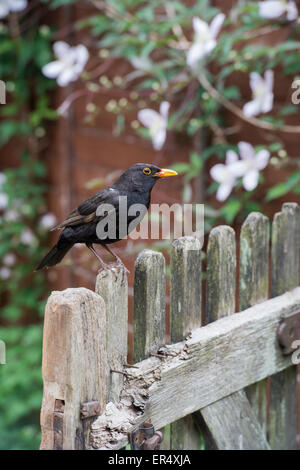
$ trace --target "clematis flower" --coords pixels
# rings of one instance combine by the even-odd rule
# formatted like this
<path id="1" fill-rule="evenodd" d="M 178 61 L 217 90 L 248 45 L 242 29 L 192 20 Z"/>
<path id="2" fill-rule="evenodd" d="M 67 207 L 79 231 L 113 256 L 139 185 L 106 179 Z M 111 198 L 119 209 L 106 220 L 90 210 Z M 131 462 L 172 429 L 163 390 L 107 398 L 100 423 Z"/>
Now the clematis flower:
<path id="1" fill-rule="evenodd" d="M 187 54 L 187 64 L 192 67 L 202 58 L 210 54 L 215 48 L 217 44 L 216 39 L 219 33 L 225 19 L 225 14 L 220 13 L 213 19 L 210 25 L 204 21 L 197 17 L 193 18 L 193 27 L 195 34 L 194 41 Z"/>
<path id="2" fill-rule="evenodd" d="M 243 186 L 247 191 L 251 191 L 255 189 L 258 183 L 259 171 L 263 170 L 267 165 L 269 161 L 270 157 L 270 152 L 265 149 L 261 150 L 256 154 L 252 145 L 243 141 L 238 144 L 241 160 L 239 170 L 241 172 L 241 176 L 243 176 Z"/>
<path id="3" fill-rule="evenodd" d="M 168 120 L 168 115 L 170 103 L 163 101 L 160 106 L 160 111 L 158 112 L 151 109 L 145 109 L 138 112 L 138 118 L 144 126 L 148 128 L 151 136 L 153 146 L 155 150 L 160 150 L 163 146 L 166 140 Z"/>
<path id="4" fill-rule="evenodd" d="M 0 193 L 0 210 L 4 210 L 7 206 L 8 204 L 8 198 L 7 194 L 3 193 Z"/>
<path id="5" fill-rule="evenodd" d="M 13 253 L 8 253 L 4 256 L 3 260 L 3 264 L 10 267 L 14 265 L 16 263 L 17 259 L 16 255 Z"/>
<path id="6" fill-rule="evenodd" d="M 11 274 L 11 270 L 7 267 L 3 267 L 1 268 L 0 269 L 0 279 L 3 280 L 8 280 L 10 278 Z"/>
<path id="7" fill-rule="evenodd" d="M 280 17 L 285 14 L 288 21 L 295 21 L 298 17 L 298 10 L 295 1 L 291 0 L 266 0 L 259 3 L 259 14 L 262 18 L 271 19 L 275 19 Z"/>
<path id="8" fill-rule="evenodd" d="M 31 230 L 29 229 L 25 229 L 22 233 L 20 239 L 22 244 L 29 246 L 34 244 L 36 240 Z"/>
<path id="9" fill-rule="evenodd" d="M 27 0 L 1 0 L 0 5 L 0 19 L 1 19 L 7 16 L 10 12 L 14 12 L 21 11 L 27 7 Z"/>
<path id="10" fill-rule="evenodd" d="M 274 74 L 272 70 L 266 70 L 264 77 L 255 72 L 250 73 L 250 85 L 252 92 L 253 96 L 253 100 L 245 104 L 243 108 L 243 112 L 246 117 L 250 117 L 258 115 L 261 113 L 266 113 L 272 110 L 274 97 L 273 91 L 274 79 Z"/>
<path id="11" fill-rule="evenodd" d="M 89 54 L 87 49 L 84 45 L 80 45 L 73 47 L 62 41 L 55 42 L 53 47 L 57 60 L 49 63 L 42 68 L 43 74 L 49 78 L 56 78 L 59 86 L 65 86 L 72 82 L 77 80 L 82 72 L 88 60 Z"/>
<path id="12" fill-rule="evenodd" d="M 240 176 L 242 176 L 244 168 L 241 161 L 238 160 L 238 156 L 236 152 L 229 150 L 226 154 L 226 159 L 225 164 L 217 164 L 212 167 L 210 171 L 211 177 L 220 184 L 217 192 L 216 197 L 219 201 L 223 201 L 227 199 L 232 191 L 236 183 L 236 179 Z"/>
<path id="13" fill-rule="evenodd" d="M 48 213 L 41 217 L 40 222 L 41 226 L 46 229 L 50 229 L 51 228 L 56 224 L 57 220 L 55 215 L 51 213 Z"/>
<path id="14" fill-rule="evenodd" d="M 14 222 L 18 220 L 19 220 L 20 216 L 19 212 L 14 209 L 9 209 L 11 210 L 7 210 L 4 215 L 5 220 L 9 222 Z"/>

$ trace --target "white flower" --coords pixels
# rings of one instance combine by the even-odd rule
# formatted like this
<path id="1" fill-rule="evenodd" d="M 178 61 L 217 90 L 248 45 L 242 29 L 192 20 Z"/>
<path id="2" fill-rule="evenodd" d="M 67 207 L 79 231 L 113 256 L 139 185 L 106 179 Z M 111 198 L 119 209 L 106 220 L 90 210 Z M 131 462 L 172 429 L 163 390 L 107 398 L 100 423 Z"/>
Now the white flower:
<path id="1" fill-rule="evenodd" d="M 14 222 L 18 220 L 19 220 L 20 216 L 18 212 L 19 211 L 13 210 L 15 209 L 11 209 L 7 211 L 6 211 L 4 215 L 5 219 L 10 222 Z"/>
<path id="2" fill-rule="evenodd" d="M 272 70 L 266 70 L 264 77 L 260 76 L 257 72 L 252 72 L 250 75 L 250 85 L 252 92 L 253 96 L 253 100 L 245 104 L 243 108 L 243 112 L 246 117 L 250 117 L 258 115 L 261 113 L 266 113 L 272 110 L 274 96 L 273 92 L 274 78 L 274 74 Z"/>
<path id="3" fill-rule="evenodd" d="M 171 104 L 165 101 L 161 103 L 159 113 L 151 109 L 145 109 L 138 112 L 138 118 L 144 126 L 148 128 L 151 136 L 153 146 L 155 150 L 160 150 L 163 146 L 165 142 L 166 138 L 167 129 L 168 121 L 168 114 L 170 105 Z"/>
<path id="4" fill-rule="evenodd" d="M 22 244 L 23 243 L 25 245 L 33 245 L 35 241 L 35 238 L 31 230 L 29 229 L 25 229 L 22 233 L 20 239 Z"/>
<path id="5" fill-rule="evenodd" d="M 0 278 L 1 280 L 5 280 L 9 279 L 9 278 L 11 274 L 11 270 L 7 267 L 4 267 L 0 268 Z"/>
<path id="6" fill-rule="evenodd" d="M 238 161 L 238 156 L 235 151 L 229 150 L 226 154 L 226 160 L 225 164 L 217 164 L 211 168 L 210 173 L 212 178 L 220 184 L 217 192 L 216 197 L 219 201 L 223 201 L 227 199 L 235 185 L 237 177 L 241 176 L 243 169 L 241 165 L 242 162 Z"/>
<path id="7" fill-rule="evenodd" d="M 17 258 L 15 254 L 13 253 L 7 253 L 3 258 L 3 264 L 5 264 L 7 266 L 13 266 L 16 262 Z"/>
<path id="8" fill-rule="evenodd" d="M 66 43 L 62 41 L 58 41 L 53 45 L 54 52 L 58 60 L 51 62 L 43 67 L 43 74 L 49 78 L 56 78 L 59 86 L 66 86 L 71 82 L 77 80 L 84 69 L 88 59 L 89 55 L 87 48 L 83 45 L 79 45 L 75 47 L 71 47 Z"/>
<path id="9" fill-rule="evenodd" d="M 48 213 L 41 217 L 40 222 L 41 226 L 46 229 L 50 229 L 51 228 L 56 224 L 57 220 L 55 215 L 51 213 Z"/>
<path id="10" fill-rule="evenodd" d="M 217 44 L 216 39 L 219 33 L 225 19 L 225 14 L 220 13 L 213 19 L 210 25 L 204 21 L 197 17 L 193 18 L 193 27 L 195 34 L 194 41 L 187 54 L 187 63 L 189 66 L 193 66 L 202 58 L 210 54 L 215 48 Z"/>
<path id="11" fill-rule="evenodd" d="M 27 6 L 27 0 L 1 0 L 0 5 L 0 18 L 3 18 L 7 16 L 11 11 L 15 12 L 16 11 L 20 11 L 26 8 Z"/>
<path id="12" fill-rule="evenodd" d="M 2 210 L 6 208 L 8 204 L 8 196 L 4 193 L 0 193 L 0 210 Z"/>
<path id="13" fill-rule="evenodd" d="M 285 13 L 287 20 L 292 21 L 296 20 L 298 17 L 298 10 L 296 4 L 293 0 L 266 0 L 259 3 L 259 14 L 262 18 L 271 19 L 275 19 L 280 17 Z"/>
<path id="14" fill-rule="evenodd" d="M 251 144 L 244 142 L 240 142 L 238 145 L 242 161 L 240 162 L 241 176 L 243 176 L 243 186 L 247 191 L 251 191 L 255 189 L 258 183 L 259 171 L 263 170 L 267 165 L 269 161 L 270 157 L 270 153 L 268 150 L 264 149 L 255 154 L 254 148 Z"/>

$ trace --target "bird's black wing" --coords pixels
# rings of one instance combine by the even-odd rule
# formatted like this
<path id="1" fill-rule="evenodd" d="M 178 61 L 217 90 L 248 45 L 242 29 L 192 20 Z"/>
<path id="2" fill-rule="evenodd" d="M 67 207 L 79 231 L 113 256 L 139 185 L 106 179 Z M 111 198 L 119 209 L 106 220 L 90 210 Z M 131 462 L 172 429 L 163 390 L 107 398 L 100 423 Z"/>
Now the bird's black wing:
<path id="1" fill-rule="evenodd" d="M 118 200 L 119 194 L 117 190 L 112 188 L 106 188 L 101 191 L 95 195 L 91 197 L 82 203 L 74 210 L 73 210 L 63 222 L 51 229 L 54 230 L 61 229 L 69 226 L 73 226 L 85 224 L 92 222 L 96 217 L 96 212 L 99 205 L 104 204 L 110 204 L 114 205 Z"/>

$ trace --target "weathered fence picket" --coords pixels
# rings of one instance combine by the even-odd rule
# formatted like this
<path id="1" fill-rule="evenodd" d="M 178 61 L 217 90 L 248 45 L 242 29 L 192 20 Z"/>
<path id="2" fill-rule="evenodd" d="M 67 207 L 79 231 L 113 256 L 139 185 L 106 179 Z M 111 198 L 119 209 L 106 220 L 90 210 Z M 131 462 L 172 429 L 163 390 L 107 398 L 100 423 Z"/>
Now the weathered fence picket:
<path id="1" fill-rule="evenodd" d="M 211 434 L 214 446 L 219 449 L 256 449 L 269 448 L 257 421 L 254 413 L 247 399 L 244 391 L 239 391 L 200 410 L 202 416 Z M 227 226 L 221 226 L 212 230 L 208 241 L 207 278 L 207 322 L 209 323 L 225 316 L 235 314 L 236 284 L 236 247 L 234 230 Z"/>
<path id="2" fill-rule="evenodd" d="M 297 204 L 285 204 L 281 212 L 275 215 L 272 230 L 271 264 L 269 261 L 269 223 L 267 217 L 257 213 L 250 214 L 242 227 L 240 238 L 240 268 L 238 280 L 236 272 L 236 238 L 232 228 L 226 226 L 214 227 L 209 236 L 207 251 L 206 286 L 206 326 L 201 326 L 201 246 L 199 241 L 190 237 L 182 238 L 173 243 L 171 255 L 170 329 L 171 345 L 165 345 L 166 318 L 165 313 L 165 261 L 162 254 L 145 249 L 138 257 L 135 266 L 134 295 L 134 368 L 127 365 L 127 280 L 124 270 L 102 271 L 97 277 L 96 292 L 81 288 L 55 292 L 49 298 L 45 316 L 43 358 L 44 395 L 41 413 L 42 449 L 121 449 L 128 443 L 129 433 L 149 417 L 157 430 L 170 424 L 170 441 L 172 449 L 198 449 L 205 442 L 205 448 L 230 449 L 296 448 L 296 372 L 290 355 L 285 355 L 278 341 L 278 329 L 288 314 L 296 316 L 300 309 L 299 256 L 300 213 Z M 240 287 L 238 303 L 240 312 L 236 313 L 236 285 Z M 270 401 L 267 402 L 267 380 L 270 375 Z M 268 301 L 268 280 L 271 276 L 271 297 Z"/>
<path id="3" fill-rule="evenodd" d="M 230 315 L 235 312 L 236 269 L 236 251 L 235 234 L 232 228 L 225 226 L 219 226 L 212 230 L 209 237 L 207 252 L 207 280 L 206 284 L 207 288 L 206 293 L 206 323 L 212 322 L 224 316 Z"/>
<path id="4" fill-rule="evenodd" d="M 275 214 L 273 222 L 272 239 L 272 274 L 271 295 L 274 297 L 299 285 L 299 251 L 300 229 L 300 219 L 299 206 L 293 202 L 284 204 L 280 213 Z M 296 449 L 297 415 L 296 417 L 297 401 L 296 391 L 297 381 L 297 370 L 295 364 L 282 372 L 271 377 L 270 407 L 269 412 L 270 416 L 269 423 L 269 439 L 272 449 Z"/>
<path id="5" fill-rule="evenodd" d="M 253 213 L 248 216 L 241 229 L 240 242 L 240 266 L 239 299 L 239 309 L 241 311 L 261 302 L 268 299 L 269 289 L 269 253 L 270 231 L 269 221 L 267 217 L 260 213 Z M 246 393 L 255 411 L 265 436 L 267 431 L 267 390 L 268 386 L 267 379 L 247 387 Z"/>
<path id="6" fill-rule="evenodd" d="M 161 345 L 165 345 L 165 334 L 166 328 L 165 321 L 165 262 L 163 254 L 149 250 L 144 250 L 138 257 L 135 264 L 134 297 L 134 335 L 133 358 L 134 362 L 138 362 L 149 356 L 150 353 L 156 353 Z"/>
<path id="7" fill-rule="evenodd" d="M 183 340 L 194 329 L 201 326 L 201 245 L 198 239 L 190 237 L 184 237 L 177 240 L 173 243 L 171 255 L 171 281 L 170 328 L 171 343 L 174 343 Z M 170 429 L 170 444 L 171 448 L 181 450 L 195 450 L 200 449 L 202 440 L 198 422 L 194 415 L 189 415 L 171 424 Z"/>
<path id="8" fill-rule="evenodd" d="M 115 403 L 119 400 L 121 391 L 123 387 L 124 375 L 114 371 L 122 371 L 124 365 L 127 361 L 128 319 L 128 287 L 127 278 L 122 270 L 112 269 L 110 272 L 102 271 L 97 276 L 95 291 L 103 298 L 106 306 L 106 340 L 107 362 L 107 402 L 111 401 Z"/>

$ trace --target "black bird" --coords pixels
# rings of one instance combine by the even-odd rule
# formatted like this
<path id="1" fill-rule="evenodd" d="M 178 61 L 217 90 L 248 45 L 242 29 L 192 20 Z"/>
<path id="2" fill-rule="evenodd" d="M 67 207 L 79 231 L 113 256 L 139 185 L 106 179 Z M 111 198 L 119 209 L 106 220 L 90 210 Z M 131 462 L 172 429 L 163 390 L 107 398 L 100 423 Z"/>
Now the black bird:
<path id="1" fill-rule="evenodd" d="M 107 265 L 95 250 L 92 244 L 99 244 L 115 257 L 119 266 L 124 267 L 121 259 L 106 245 L 119 241 L 135 228 L 134 222 L 138 214 L 128 215 L 128 209 L 134 204 L 142 204 L 145 208 L 145 213 L 150 204 L 151 191 L 159 178 L 177 175 L 175 171 L 160 168 L 150 164 L 138 163 L 126 170 L 115 183 L 99 192 L 85 201 L 69 214 L 67 218 L 60 224 L 51 230 L 63 229 L 58 241 L 55 245 L 43 259 L 36 269 L 36 271 L 58 264 L 75 243 L 84 243 L 92 252 L 100 262 L 103 268 L 107 270 Z M 116 221 L 115 232 L 109 235 L 104 239 L 99 238 L 99 228 L 97 229 L 98 222 L 103 221 L 105 225 L 108 225 L 108 218 L 114 216 Z M 119 208 L 125 220 L 125 233 L 122 232 L 119 222 Z M 121 196 L 127 196 L 127 206 L 124 214 L 120 204 Z M 111 212 L 106 204 L 110 204 L 112 208 Z M 103 210 L 103 213 L 98 214 Z"/>

